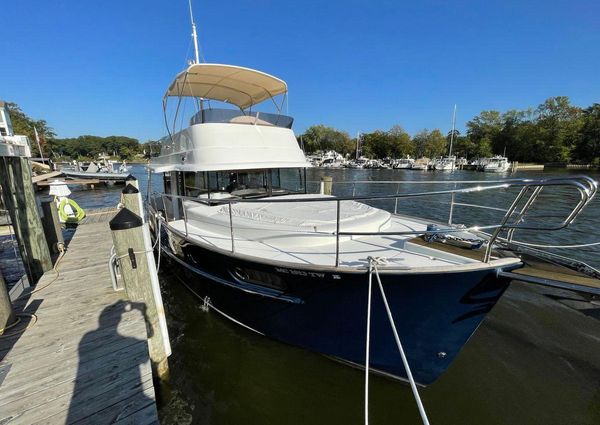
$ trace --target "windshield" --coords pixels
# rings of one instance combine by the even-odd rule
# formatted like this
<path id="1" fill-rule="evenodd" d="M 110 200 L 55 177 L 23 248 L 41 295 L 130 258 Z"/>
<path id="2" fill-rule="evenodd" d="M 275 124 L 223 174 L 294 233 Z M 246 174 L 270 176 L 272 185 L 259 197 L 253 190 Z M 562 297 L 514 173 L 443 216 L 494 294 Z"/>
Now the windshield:
<path id="1" fill-rule="evenodd" d="M 304 168 L 285 168 L 279 169 L 236 170 L 205 172 L 184 172 L 184 186 L 186 196 L 208 198 L 217 196 L 221 198 L 225 195 L 243 198 L 283 195 L 297 193 L 306 193 L 306 186 Z"/>

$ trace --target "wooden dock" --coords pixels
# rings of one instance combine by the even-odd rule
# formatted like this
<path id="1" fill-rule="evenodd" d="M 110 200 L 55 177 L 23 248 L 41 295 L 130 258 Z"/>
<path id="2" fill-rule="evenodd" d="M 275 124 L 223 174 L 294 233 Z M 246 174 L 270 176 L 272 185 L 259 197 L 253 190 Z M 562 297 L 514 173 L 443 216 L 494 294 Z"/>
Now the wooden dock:
<path id="1" fill-rule="evenodd" d="M 158 419 L 144 316 L 139 308 L 124 299 L 124 292 L 114 292 L 107 264 L 112 243 L 111 235 L 106 218 L 113 216 L 107 211 L 101 213 L 87 224 L 79 226 L 68 245 L 66 253 L 58 265 L 59 275 L 52 271 L 46 272 L 36 287 L 40 289 L 23 299 L 13 302 L 13 307 L 22 320 L 15 328 L 6 330 L 7 335 L 22 326 L 32 326 L 23 333 L 0 338 L 0 424 L 63 424 L 67 423 L 118 424 L 147 424 L 158 423 Z"/>

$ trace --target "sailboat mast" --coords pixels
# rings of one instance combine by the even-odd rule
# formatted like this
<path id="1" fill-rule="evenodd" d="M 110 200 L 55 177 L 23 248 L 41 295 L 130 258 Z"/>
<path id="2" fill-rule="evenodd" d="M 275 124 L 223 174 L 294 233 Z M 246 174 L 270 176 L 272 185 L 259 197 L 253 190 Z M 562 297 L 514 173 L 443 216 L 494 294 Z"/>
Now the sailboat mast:
<path id="1" fill-rule="evenodd" d="M 189 5 L 189 9 L 192 27 L 192 36 L 194 44 L 195 56 L 195 62 L 196 64 L 200 63 L 199 55 L 199 51 L 197 35 L 196 27 L 193 16 L 191 0 L 188 0 Z"/>
<path id="2" fill-rule="evenodd" d="M 454 107 L 453 116 L 452 127 L 451 138 L 450 143 L 449 156 L 452 156 L 452 152 L 453 142 L 455 132 L 456 114 L 457 106 L 455 103 Z"/>

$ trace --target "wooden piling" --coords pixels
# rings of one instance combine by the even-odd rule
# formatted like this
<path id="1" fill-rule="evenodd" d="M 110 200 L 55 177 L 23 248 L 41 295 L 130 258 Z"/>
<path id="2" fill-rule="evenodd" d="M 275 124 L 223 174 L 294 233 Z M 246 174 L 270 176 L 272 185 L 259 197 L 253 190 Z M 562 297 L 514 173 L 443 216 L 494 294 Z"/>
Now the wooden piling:
<path id="1" fill-rule="evenodd" d="M 8 289 L 2 275 L 0 270 L 0 335 L 4 334 L 4 331 L 10 326 L 15 323 L 16 318 L 12 309 L 11 301 L 8 293 Z"/>
<path id="2" fill-rule="evenodd" d="M 26 157 L 1 157 L 2 163 L 0 167 L 0 181 L 4 202 L 9 212 L 21 255 L 30 284 L 35 284 L 44 273 L 52 268 L 51 258 L 35 198 L 30 167 Z"/>
<path id="3" fill-rule="evenodd" d="M 321 191 L 320 189 L 321 194 L 330 195 L 332 195 L 333 177 L 329 176 L 324 176 L 322 177 L 321 178 Z"/>
<path id="4" fill-rule="evenodd" d="M 59 252 L 61 246 L 64 246 L 64 240 L 62 232 L 62 227 L 60 223 L 57 207 L 55 201 L 45 201 L 40 205 L 42 206 L 43 216 L 42 220 L 47 243 L 50 251 L 55 254 Z"/>
<path id="5" fill-rule="evenodd" d="M 150 356 L 155 376 L 161 384 L 161 388 L 168 390 L 169 368 L 167 359 L 171 352 L 166 325 L 166 320 L 160 291 L 148 224 L 143 222 L 140 216 L 134 213 L 127 208 L 123 208 L 110 222 L 110 226 L 116 255 L 119 260 L 119 264 L 124 286 L 129 299 L 134 302 L 142 302 L 145 306 L 145 310 Z"/>
<path id="6" fill-rule="evenodd" d="M 139 190 L 140 188 L 138 179 L 134 176 L 130 174 L 130 175 L 126 177 L 125 181 L 125 185 L 131 184 L 133 186 Z"/>
<path id="7" fill-rule="evenodd" d="M 131 183 L 130 181 L 122 191 L 122 201 L 124 208 L 126 208 L 143 219 L 144 217 L 141 195 L 138 188 Z M 137 186 L 137 180 L 136 183 Z"/>

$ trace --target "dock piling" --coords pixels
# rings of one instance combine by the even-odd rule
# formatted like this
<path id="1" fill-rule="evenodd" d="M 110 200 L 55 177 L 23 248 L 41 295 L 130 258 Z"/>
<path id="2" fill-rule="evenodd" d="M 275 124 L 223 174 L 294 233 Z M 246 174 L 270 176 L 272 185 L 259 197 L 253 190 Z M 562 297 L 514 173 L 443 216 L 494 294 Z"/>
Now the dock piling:
<path id="1" fill-rule="evenodd" d="M 150 355 L 154 373 L 163 388 L 168 389 L 169 372 L 168 357 L 171 353 L 164 309 L 162 302 L 148 224 L 143 222 L 142 218 L 127 208 L 123 208 L 110 222 L 115 251 L 119 264 L 124 287 L 130 301 L 144 303 Z M 138 190 L 137 196 L 141 198 Z"/>
<path id="2" fill-rule="evenodd" d="M 144 221 L 143 207 L 141 195 L 138 188 L 131 183 L 127 183 L 125 188 L 122 191 L 122 202 L 123 206 L 132 212 L 140 217 Z"/>
<path id="3" fill-rule="evenodd" d="M 4 334 L 4 331 L 10 326 L 15 323 L 15 316 L 12 307 L 11 302 L 6 284 L 0 270 L 0 335 Z"/>
<path id="4" fill-rule="evenodd" d="M 45 272 L 52 268 L 52 263 L 35 197 L 30 167 L 27 157 L 11 156 L 1 157 L 2 161 L 0 168 L 0 184 L 5 205 L 9 212 L 21 255 L 30 284 L 35 284 Z"/>
<path id="5" fill-rule="evenodd" d="M 56 254 L 60 251 L 60 247 L 64 245 L 64 239 L 56 205 L 55 201 L 45 201 L 41 203 L 43 215 L 42 221 L 48 247 L 50 251 Z"/>
<path id="6" fill-rule="evenodd" d="M 328 176 L 322 176 L 321 179 L 320 188 L 320 192 L 321 194 L 330 195 L 332 194 L 333 178 L 334 177 Z"/>
<path id="7" fill-rule="evenodd" d="M 125 185 L 126 185 L 130 184 L 139 190 L 140 189 L 138 179 L 134 176 L 130 174 L 125 180 Z"/>

